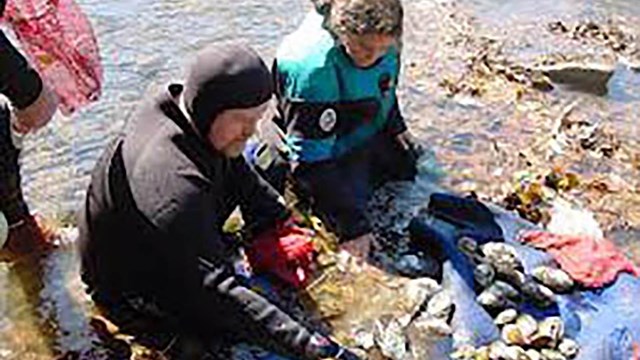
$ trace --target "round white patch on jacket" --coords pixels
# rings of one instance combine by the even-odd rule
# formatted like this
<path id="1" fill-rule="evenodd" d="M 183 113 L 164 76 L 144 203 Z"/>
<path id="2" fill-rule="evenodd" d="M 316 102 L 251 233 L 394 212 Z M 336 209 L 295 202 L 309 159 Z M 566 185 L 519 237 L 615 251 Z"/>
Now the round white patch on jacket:
<path id="1" fill-rule="evenodd" d="M 326 132 L 329 132 L 333 130 L 337 122 L 337 114 L 335 110 L 331 108 L 329 108 L 324 111 L 320 117 L 319 121 L 319 125 L 322 130 Z"/>

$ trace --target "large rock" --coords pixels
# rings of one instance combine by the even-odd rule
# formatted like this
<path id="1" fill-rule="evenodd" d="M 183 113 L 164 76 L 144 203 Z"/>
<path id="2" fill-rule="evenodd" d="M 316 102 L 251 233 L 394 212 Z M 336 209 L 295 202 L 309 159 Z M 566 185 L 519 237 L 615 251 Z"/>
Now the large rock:
<path id="1" fill-rule="evenodd" d="M 615 70 L 614 66 L 605 64 L 585 63 L 557 63 L 559 64 L 540 66 L 534 70 L 540 71 L 549 77 L 552 82 L 569 86 L 573 89 L 601 94 L 607 93 L 607 84 Z"/>

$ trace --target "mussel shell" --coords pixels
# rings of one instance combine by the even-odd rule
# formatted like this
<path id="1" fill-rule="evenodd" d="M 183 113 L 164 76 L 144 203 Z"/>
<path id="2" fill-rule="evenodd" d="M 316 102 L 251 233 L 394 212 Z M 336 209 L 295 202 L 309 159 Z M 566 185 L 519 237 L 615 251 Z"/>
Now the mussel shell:
<path id="1" fill-rule="evenodd" d="M 531 316 L 527 314 L 521 314 L 517 319 L 515 324 L 520 330 L 525 339 L 529 339 L 537 332 L 538 328 L 538 324 L 536 320 Z"/>
<path id="2" fill-rule="evenodd" d="M 538 348 L 546 347 L 551 348 L 556 348 L 560 341 L 564 336 L 564 323 L 561 318 L 557 317 L 551 317 L 546 319 L 538 324 L 538 329 L 537 333 L 533 337 L 531 343 L 534 346 Z"/>
<path id="3" fill-rule="evenodd" d="M 508 345 L 515 345 L 522 346 L 527 344 L 526 339 L 517 325 L 513 324 L 507 324 L 502 330 L 501 337 L 502 341 L 503 341 Z"/>
<path id="4" fill-rule="evenodd" d="M 505 282 L 501 281 L 495 281 L 487 290 L 491 291 L 497 294 L 500 294 L 508 299 L 512 300 L 517 302 L 521 300 L 521 295 L 519 291 L 509 284 Z"/>
<path id="5" fill-rule="evenodd" d="M 503 243 L 490 242 L 482 246 L 481 249 L 486 261 L 493 265 L 499 273 L 501 272 L 513 270 L 519 270 L 523 268 L 522 264 L 518 257 L 515 249 L 513 246 Z"/>
<path id="6" fill-rule="evenodd" d="M 571 277 L 567 273 L 562 270 L 545 266 L 540 266 L 533 270 L 532 274 L 535 279 L 546 286 L 550 289 L 557 293 L 565 293 L 570 291 L 573 287 L 575 283 Z"/>
<path id="7" fill-rule="evenodd" d="M 496 313 L 507 308 L 512 308 L 516 305 L 502 294 L 497 294 L 489 290 L 484 290 L 476 299 L 477 302 L 492 313 Z"/>
<path id="8" fill-rule="evenodd" d="M 553 305 L 556 301 L 555 294 L 550 289 L 545 286 L 532 281 L 526 283 L 521 289 L 524 296 L 533 302 L 533 304 L 541 308 L 545 308 Z"/>
<path id="9" fill-rule="evenodd" d="M 484 263 L 476 266 L 474 270 L 474 277 L 477 284 L 483 288 L 487 288 L 494 282 L 496 274 L 493 266 L 489 264 Z"/>
<path id="10" fill-rule="evenodd" d="M 506 309 L 508 310 L 503 311 L 497 315 L 494 321 L 494 323 L 498 326 L 503 326 L 512 323 L 514 323 L 518 316 L 519 315 L 517 310 L 513 309 Z"/>

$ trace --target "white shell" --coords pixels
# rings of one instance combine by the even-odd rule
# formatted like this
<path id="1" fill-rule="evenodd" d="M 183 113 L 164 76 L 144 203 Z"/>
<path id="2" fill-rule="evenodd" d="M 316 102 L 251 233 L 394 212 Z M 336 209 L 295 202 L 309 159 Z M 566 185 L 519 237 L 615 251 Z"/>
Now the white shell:
<path id="1" fill-rule="evenodd" d="M 496 267 L 498 272 L 502 272 L 522 268 L 522 264 L 517 255 L 517 253 L 514 247 L 510 245 L 502 243 L 490 242 L 482 246 L 481 249 L 487 261 Z"/>
<path id="2" fill-rule="evenodd" d="M 531 338 L 535 334 L 538 329 L 538 324 L 536 320 L 531 316 L 527 314 L 522 314 L 524 315 L 519 316 L 516 321 L 516 325 L 520 330 L 523 336 L 527 339 Z"/>
<path id="3" fill-rule="evenodd" d="M 526 339 L 523 335 L 519 327 L 514 324 L 508 324 L 502 329 L 501 338 L 507 345 L 526 345 Z"/>
<path id="4" fill-rule="evenodd" d="M 555 350 L 549 349 L 542 349 L 541 351 L 541 355 L 547 360 L 565 360 L 567 359 L 564 355 L 559 352 Z"/>
<path id="5" fill-rule="evenodd" d="M 335 110 L 331 108 L 327 108 L 321 115 L 318 121 L 319 126 L 323 131 L 328 132 L 332 131 L 337 123 L 337 114 Z"/>
<path id="6" fill-rule="evenodd" d="M 518 318 L 518 314 L 517 310 L 513 309 L 507 309 L 496 316 L 494 323 L 498 326 L 503 326 L 512 323 Z"/>
<path id="7" fill-rule="evenodd" d="M 572 359 L 576 357 L 578 354 L 580 349 L 578 343 L 575 341 L 571 339 L 566 338 L 561 341 L 561 342 L 558 347 L 558 351 L 568 358 L 568 359 Z"/>

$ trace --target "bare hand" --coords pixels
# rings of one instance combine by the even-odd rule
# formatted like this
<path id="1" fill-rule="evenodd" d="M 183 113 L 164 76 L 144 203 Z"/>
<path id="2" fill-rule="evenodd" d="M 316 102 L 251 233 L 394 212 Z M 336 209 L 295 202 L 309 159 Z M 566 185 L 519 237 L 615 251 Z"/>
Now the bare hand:
<path id="1" fill-rule="evenodd" d="M 368 233 L 359 237 L 349 241 L 341 245 L 341 249 L 347 252 L 355 258 L 361 260 L 366 260 L 368 257 L 372 242 L 375 237 L 370 233 Z"/>
<path id="2" fill-rule="evenodd" d="M 13 109 L 14 119 L 12 126 L 14 131 L 20 134 L 25 134 L 36 130 L 42 127 L 48 123 L 56 112 L 58 105 L 58 99 L 56 94 L 52 92 L 50 88 L 43 84 L 42 90 L 35 102 L 24 109 Z"/>

